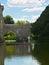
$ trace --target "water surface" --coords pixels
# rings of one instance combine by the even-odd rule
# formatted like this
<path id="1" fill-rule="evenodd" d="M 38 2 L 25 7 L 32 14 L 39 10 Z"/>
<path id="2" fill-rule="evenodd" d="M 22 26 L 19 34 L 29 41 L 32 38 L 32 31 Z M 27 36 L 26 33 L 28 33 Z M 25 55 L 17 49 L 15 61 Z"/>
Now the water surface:
<path id="1" fill-rule="evenodd" d="M 12 65 L 10 64 L 15 65 L 39 65 L 41 64 L 37 61 L 38 60 L 31 56 L 19 56 L 17 57 L 16 55 L 15 57 L 7 58 L 5 58 L 4 63 L 4 65 Z"/>
<path id="2" fill-rule="evenodd" d="M 49 43 L 39 43 L 41 44 L 36 44 L 35 43 L 34 48 L 31 52 L 30 54 L 27 50 L 29 48 L 27 46 L 19 45 L 20 46 L 16 45 L 8 45 L 10 46 L 5 45 L 1 45 L 0 48 L 0 65 L 12 65 L 10 64 L 15 65 L 49 65 Z"/>

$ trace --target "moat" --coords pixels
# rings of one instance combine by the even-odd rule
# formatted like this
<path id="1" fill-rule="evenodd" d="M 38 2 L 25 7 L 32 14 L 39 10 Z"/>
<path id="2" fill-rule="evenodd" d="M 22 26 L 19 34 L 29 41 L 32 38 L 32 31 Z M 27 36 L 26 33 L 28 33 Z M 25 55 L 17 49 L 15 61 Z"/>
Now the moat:
<path id="1" fill-rule="evenodd" d="M 34 48 L 31 52 L 30 50 L 30 53 L 26 51 L 28 50 L 25 48 L 28 48 L 22 45 L 1 45 L 0 48 L 0 65 L 12 65 L 10 64 L 15 65 L 49 65 L 49 52 L 48 48 L 49 50 L 48 46 L 49 48 L 48 43 L 44 43 L 40 45 L 39 44 L 35 45 L 34 44 Z"/>

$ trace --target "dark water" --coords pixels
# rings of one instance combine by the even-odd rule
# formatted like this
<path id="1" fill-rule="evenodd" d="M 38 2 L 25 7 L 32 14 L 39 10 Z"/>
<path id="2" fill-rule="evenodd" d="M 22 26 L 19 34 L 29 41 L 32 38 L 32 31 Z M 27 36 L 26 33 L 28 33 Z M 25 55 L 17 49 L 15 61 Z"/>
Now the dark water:
<path id="1" fill-rule="evenodd" d="M 28 52 L 28 47 L 27 46 L 19 45 L 11 45 L 9 46 L 5 45 L 1 45 L 0 48 L 0 65 L 12 65 L 10 64 L 15 65 L 49 65 L 49 43 L 38 43 L 40 44 L 35 44 L 34 47 L 33 51 L 32 49 L 31 52 Z"/>
<path id="2" fill-rule="evenodd" d="M 48 42 L 46 43 L 41 43 L 35 44 L 34 52 L 32 52 L 32 56 L 33 54 L 35 56 L 38 61 L 39 59 L 40 64 L 43 65 L 49 65 L 49 43 Z"/>

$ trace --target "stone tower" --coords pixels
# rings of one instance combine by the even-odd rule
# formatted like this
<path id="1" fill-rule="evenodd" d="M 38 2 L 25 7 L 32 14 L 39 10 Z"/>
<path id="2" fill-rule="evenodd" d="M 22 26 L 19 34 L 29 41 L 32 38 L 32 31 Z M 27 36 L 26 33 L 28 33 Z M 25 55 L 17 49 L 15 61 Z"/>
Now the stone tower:
<path id="1" fill-rule="evenodd" d="M 0 4 L 0 38 L 2 38 L 3 28 L 3 17 L 2 13 L 4 8 L 4 6 Z"/>

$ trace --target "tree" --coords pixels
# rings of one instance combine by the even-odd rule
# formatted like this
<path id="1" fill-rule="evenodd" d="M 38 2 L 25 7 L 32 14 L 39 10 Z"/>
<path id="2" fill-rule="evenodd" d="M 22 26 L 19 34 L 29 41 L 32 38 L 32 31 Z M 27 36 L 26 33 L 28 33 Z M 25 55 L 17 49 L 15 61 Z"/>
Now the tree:
<path id="1" fill-rule="evenodd" d="M 2 39 L 7 40 L 16 40 L 16 37 L 13 32 L 9 31 L 8 31 L 4 34 L 4 38 Z"/>
<path id="2" fill-rule="evenodd" d="M 12 17 L 8 15 L 3 18 L 6 25 L 7 24 L 14 24 L 14 21 Z"/>
<path id="3" fill-rule="evenodd" d="M 45 10 L 42 12 L 40 16 L 35 23 L 32 24 L 32 27 L 31 32 L 36 36 L 38 40 L 44 41 L 48 41 L 49 39 L 49 6 L 47 6 Z"/>
<path id="4" fill-rule="evenodd" d="M 16 23 L 17 24 L 26 24 L 30 22 L 26 21 L 18 20 Z"/>

